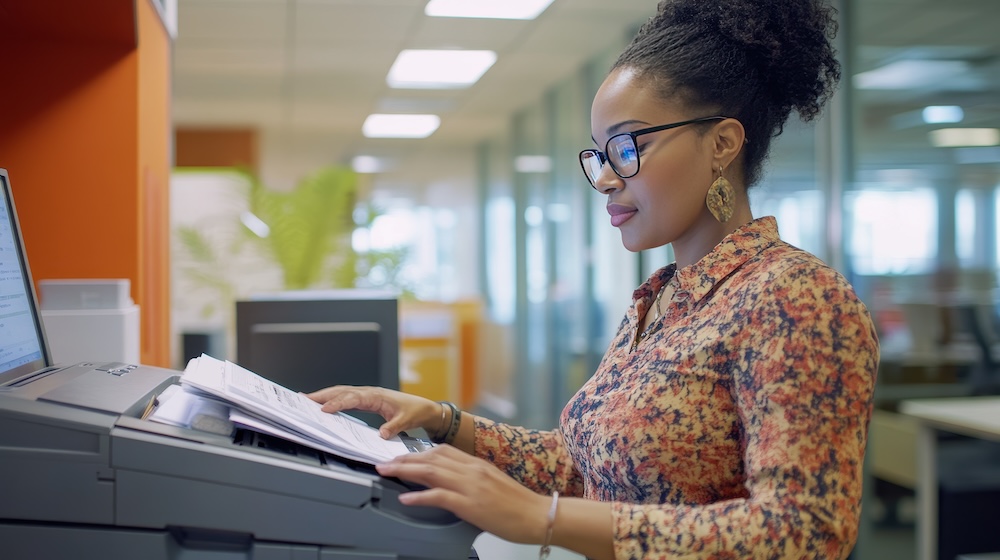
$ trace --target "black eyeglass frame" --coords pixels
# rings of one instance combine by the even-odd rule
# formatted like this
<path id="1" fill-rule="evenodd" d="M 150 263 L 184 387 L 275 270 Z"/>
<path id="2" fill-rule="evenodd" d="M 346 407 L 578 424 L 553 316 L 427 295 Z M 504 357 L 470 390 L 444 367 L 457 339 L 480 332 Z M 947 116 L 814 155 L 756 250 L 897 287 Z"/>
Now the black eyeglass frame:
<path id="1" fill-rule="evenodd" d="M 671 129 L 687 125 L 731 118 L 719 115 L 699 118 L 673 123 L 651 127 L 614 135 L 605 143 L 605 152 L 594 148 L 582 150 L 578 156 L 581 167 L 592 188 L 599 189 L 591 178 L 584 160 L 584 155 L 591 154 L 597 157 L 602 167 L 606 164 L 610 164 L 613 171 L 622 179 L 628 179 L 638 174 L 641 165 L 641 161 L 636 140 L 638 136 Z M 612 141 L 623 136 L 629 136 L 636 151 L 636 172 L 624 176 L 606 154 Z"/>

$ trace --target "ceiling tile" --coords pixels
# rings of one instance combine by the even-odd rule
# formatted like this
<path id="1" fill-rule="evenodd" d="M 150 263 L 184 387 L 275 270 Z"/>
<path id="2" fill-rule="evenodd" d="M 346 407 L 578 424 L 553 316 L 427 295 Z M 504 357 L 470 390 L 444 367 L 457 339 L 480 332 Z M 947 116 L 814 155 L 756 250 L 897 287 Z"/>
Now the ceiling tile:
<path id="1" fill-rule="evenodd" d="M 175 76 L 184 79 L 207 74 L 216 76 L 225 75 L 233 76 L 250 75 L 282 76 L 286 68 L 285 52 L 281 49 L 258 47 L 254 48 L 192 47 L 181 45 L 174 49 L 173 62 Z"/>
<path id="2" fill-rule="evenodd" d="M 207 0 L 189 1 L 180 0 L 178 8 L 178 44 L 231 47 L 236 46 L 244 47 L 263 46 L 279 48 L 285 43 L 287 32 L 287 2 L 280 0 Z"/>
<path id="3" fill-rule="evenodd" d="M 416 17 L 422 17 L 422 4 L 418 2 L 383 2 L 373 1 L 362 3 L 339 2 L 323 3 L 300 2 L 295 4 L 294 14 L 295 46 L 300 47 L 328 47 L 353 48 L 356 57 L 365 57 L 365 48 L 372 47 L 380 50 L 389 47 L 402 48 L 408 39 Z"/>

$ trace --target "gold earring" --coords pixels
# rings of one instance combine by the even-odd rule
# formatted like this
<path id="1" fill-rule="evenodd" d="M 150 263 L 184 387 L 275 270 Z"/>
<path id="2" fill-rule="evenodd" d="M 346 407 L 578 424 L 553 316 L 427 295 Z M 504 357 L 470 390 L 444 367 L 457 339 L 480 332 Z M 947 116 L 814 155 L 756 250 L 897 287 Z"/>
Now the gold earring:
<path id="1" fill-rule="evenodd" d="M 735 191 L 731 184 L 723 175 L 723 168 L 720 164 L 719 171 L 719 176 L 713 183 L 708 190 L 706 201 L 707 207 L 715 218 L 721 223 L 727 222 L 733 215 L 735 208 Z"/>

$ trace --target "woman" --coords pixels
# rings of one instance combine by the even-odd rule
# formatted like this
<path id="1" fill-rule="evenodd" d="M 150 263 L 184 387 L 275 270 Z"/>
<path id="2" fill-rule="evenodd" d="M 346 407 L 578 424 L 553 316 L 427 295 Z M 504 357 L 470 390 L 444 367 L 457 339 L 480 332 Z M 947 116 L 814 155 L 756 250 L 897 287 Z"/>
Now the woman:
<path id="1" fill-rule="evenodd" d="M 870 316 L 845 279 L 814 256 L 780 241 L 774 218 L 753 219 L 746 190 L 760 179 L 771 139 L 780 133 L 793 108 L 806 122 L 818 115 L 841 73 L 830 43 L 836 29 L 830 8 L 815 0 L 664 0 L 617 61 L 592 102 L 592 134 L 597 148 L 581 152 L 581 163 L 592 186 L 606 197 L 611 224 L 620 230 L 624 246 L 633 252 L 671 243 L 677 261 L 657 271 L 634 292 L 634 300 L 597 371 L 564 408 L 557 430 L 549 432 L 521 429 L 461 413 L 451 405 L 377 388 L 333 387 L 310 395 L 329 411 L 357 408 L 377 412 L 388 420 L 380 429 L 384 437 L 419 426 L 450 444 L 377 466 L 381 474 L 410 480 L 430 488 L 402 496 L 404 503 L 445 508 L 484 530 L 511 541 L 563 547 L 597 559 L 704 558 L 846 558 L 856 540 L 862 481 L 862 464 L 879 348 Z"/>

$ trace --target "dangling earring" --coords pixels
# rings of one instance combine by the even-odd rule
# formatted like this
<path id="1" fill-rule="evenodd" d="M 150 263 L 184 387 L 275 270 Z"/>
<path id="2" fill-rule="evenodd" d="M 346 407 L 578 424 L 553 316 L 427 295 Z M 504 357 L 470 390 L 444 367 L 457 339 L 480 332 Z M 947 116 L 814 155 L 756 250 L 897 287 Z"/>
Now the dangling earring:
<path id="1" fill-rule="evenodd" d="M 719 176 L 709 188 L 706 199 L 706 203 L 708 208 L 714 217 L 721 223 L 727 222 L 733 215 L 735 208 L 735 191 L 731 184 L 723 175 L 723 168 L 720 164 L 719 171 Z"/>

